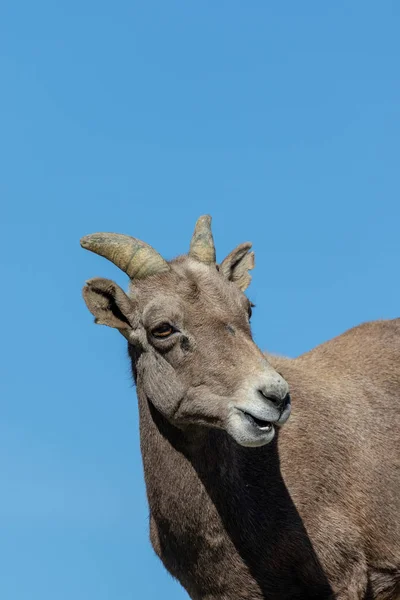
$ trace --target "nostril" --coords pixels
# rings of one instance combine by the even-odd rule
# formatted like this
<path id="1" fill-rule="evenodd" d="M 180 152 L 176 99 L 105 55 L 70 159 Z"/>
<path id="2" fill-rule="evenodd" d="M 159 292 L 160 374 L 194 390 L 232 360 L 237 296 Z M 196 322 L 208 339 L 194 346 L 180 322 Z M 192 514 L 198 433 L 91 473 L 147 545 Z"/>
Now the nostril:
<path id="1" fill-rule="evenodd" d="M 266 400 L 277 406 L 279 408 L 283 410 L 288 406 L 291 402 L 290 394 L 288 393 L 283 397 L 273 392 L 260 388 L 258 391 L 264 400 Z"/>
<path id="2" fill-rule="evenodd" d="M 278 406 L 282 404 L 283 400 L 278 396 L 275 394 L 265 390 L 261 389 L 257 390 L 263 398 Z"/>

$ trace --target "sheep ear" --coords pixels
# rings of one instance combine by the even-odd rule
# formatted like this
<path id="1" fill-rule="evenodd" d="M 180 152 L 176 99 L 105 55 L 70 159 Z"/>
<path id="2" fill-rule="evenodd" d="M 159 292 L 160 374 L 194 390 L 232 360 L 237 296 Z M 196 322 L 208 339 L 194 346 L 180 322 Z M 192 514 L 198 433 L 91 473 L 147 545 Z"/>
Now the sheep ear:
<path id="1" fill-rule="evenodd" d="M 88 281 L 83 289 L 83 296 L 86 304 L 90 312 L 94 315 L 96 324 L 101 324 L 118 329 L 126 338 L 132 330 L 132 324 L 134 312 L 134 306 L 131 300 L 117 284 L 110 280 L 102 278 L 95 278 Z"/>
<path id="2" fill-rule="evenodd" d="M 221 274 L 229 280 L 237 284 L 242 291 L 245 291 L 251 282 L 251 276 L 248 271 L 254 268 L 255 264 L 254 256 L 254 252 L 249 252 L 253 244 L 246 242 L 235 248 L 222 262 L 219 267 Z"/>

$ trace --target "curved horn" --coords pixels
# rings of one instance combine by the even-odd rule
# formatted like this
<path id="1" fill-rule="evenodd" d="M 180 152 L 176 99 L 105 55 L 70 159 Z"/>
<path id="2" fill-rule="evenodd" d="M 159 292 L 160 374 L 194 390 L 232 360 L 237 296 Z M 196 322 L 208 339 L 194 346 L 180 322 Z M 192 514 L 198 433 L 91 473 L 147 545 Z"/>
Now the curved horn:
<path id="1" fill-rule="evenodd" d="M 216 258 L 214 243 L 211 231 L 211 216 L 207 215 L 202 215 L 197 221 L 190 245 L 189 256 L 199 261 L 208 265 L 215 264 Z"/>
<path id="2" fill-rule="evenodd" d="M 123 271 L 132 279 L 137 278 L 141 279 L 153 274 L 168 271 L 170 268 L 167 262 L 149 245 L 135 238 L 123 234 L 107 233 L 95 233 L 84 237 L 79 241 L 82 247 L 102 256 L 106 258 L 112 262 Z"/>

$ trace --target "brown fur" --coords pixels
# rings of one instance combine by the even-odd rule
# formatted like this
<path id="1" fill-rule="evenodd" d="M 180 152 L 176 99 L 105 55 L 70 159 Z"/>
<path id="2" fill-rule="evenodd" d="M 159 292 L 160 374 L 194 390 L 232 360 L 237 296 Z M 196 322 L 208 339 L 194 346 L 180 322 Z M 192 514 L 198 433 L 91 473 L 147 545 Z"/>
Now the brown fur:
<path id="1" fill-rule="evenodd" d="M 139 401 L 141 447 L 150 512 L 150 536 L 153 547 L 169 572 L 181 582 L 193 600 L 360 599 L 393 600 L 400 597 L 400 319 L 363 324 L 295 359 L 264 357 L 252 340 L 248 318 L 249 302 L 234 281 L 247 282 L 242 261 L 253 262 L 247 253 L 235 263 L 234 257 L 222 272 L 185 257 L 171 262 L 171 270 L 133 283 L 128 298 L 117 285 L 105 280 L 91 280 L 85 290 L 86 302 L 99 321 L 119 329 L 128 340 Z M 284 427 L 277 427 L 273 442 L 257 447 L 243 447 L 227 433 L 229 400 L 239 394 L 248 378 L 258 376 L 260 369 L 276 382 L 279 373 L 289 385 L 293 412 Z M 173 323 L 178 332 L 164 340 L 154 339 L 151 332 L 161 322 Z"/>

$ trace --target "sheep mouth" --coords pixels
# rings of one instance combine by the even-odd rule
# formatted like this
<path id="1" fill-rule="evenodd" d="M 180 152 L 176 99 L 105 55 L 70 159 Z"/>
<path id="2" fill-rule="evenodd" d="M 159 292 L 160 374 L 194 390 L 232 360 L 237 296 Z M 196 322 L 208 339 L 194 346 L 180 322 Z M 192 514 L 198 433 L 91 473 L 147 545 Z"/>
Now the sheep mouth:
<path id="1" fill-rule="evenodd" d="M 245 411 L 242 411 L 247 420 L 255 427 L 260 430 L 264 432 L 268 432 L 272 429 L 273 425 L 271 422 L 264 420 L 258 418 Z"/>
<path id="2" fill-rule="evenodd" d="M 235 440 L 240 445 L 246 447 L 259 447 L 271 442 L 275 435 L 275 427 L 278 423 L 278 414 L 276 417 L 273 411 L 269 410 L 254 410 L 258 416 L 253 415 L 253 407 L 250 408 L 251 412 L 243 409 L 236 406 L 230 415 L 227 425 L 227 431 Z"/>

